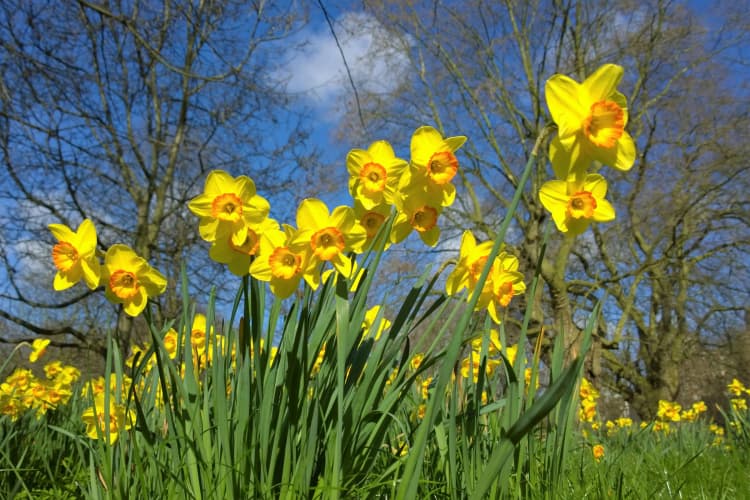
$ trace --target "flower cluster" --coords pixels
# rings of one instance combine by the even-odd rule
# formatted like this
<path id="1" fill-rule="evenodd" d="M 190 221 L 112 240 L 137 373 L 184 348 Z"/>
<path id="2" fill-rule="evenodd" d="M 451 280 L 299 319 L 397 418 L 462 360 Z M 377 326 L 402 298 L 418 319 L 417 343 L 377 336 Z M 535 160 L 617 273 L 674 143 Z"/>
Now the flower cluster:
<path id="1" fill-rule="evenodd" d="M 82 419 L 86 426 L 86 433 L 89 438 L 94 439 L 106 439 L 111 446 L 118 440 L 120 432 L 131 429 L 136 419 L 135 411 L 132 409 L 126 409 L 125 405 L 116 402 L 113 396 L 110 396 L 108 403 L 105 394 L 101 393 L 94 396 L 94 404 L 83 411 L 82 415 Z"/>
<path id="2" fill-rule="evenodd" d="M 495 329 L 491 329 L 488 336 L 488 344 L 486 365 L 485 369 L 486 376 L 492 375 L 502 364 L 501 355 L 505 357 L 511 366 L 515 366 L 517 356 L 519 347 L 518 344 L 509 345 L 505 348 L 502 347 L 499 337 L 499 332 Z M 480 358 L 485 337 L 481 335 L 472 340 L 471 345 L 471 350 L 467 356 L 461 360 L 460 370 L 463 378 L 468 378 L 470 374 L 475 384 L 478 380 L 479 370 L 481 365 Z M 530 386 L 533 372 L 532 367 L 527 366 L 524 371 L 524 379 L 526 386 Z M 534 390 L 538 389 L 540 385 L 538 378 L 535 383 Z M 527 360 L 525 354 L 523 356 L 524 364 Z"/>
<path id="3" fill-rule="evenodd" d="M 727 389 L 730 405 L 730 411 L 727 416 L 727 423 L 729 431 L 736 437 L 743 437 L 746 441 L 750 433 L 750 412 L 746 398 L 750 395 L 750 388 L 746 387 L 739 379 L 735 378 L 727 385 Z"/>
<path id="4" fill-rule="evenodd" d="M 411 140 L 411 162 L 398 158 L 390 144 L 383 140 L 372 143 L 368 149 L 352 149 L 347 156 L 346 163 L 350 178 L 348 185 L 353 201 L 352 206 L 337 206 L 331 211 L 322 200 L 311 198 L 304 199 L 296 210 L 296 226 L 281 224 L 269 217 L 270 207 L 268 201 L 256 193 L 254 182 L 247 176 L 232 177 L 229 173 L 219 170 L 209 172 L 203 192 L 189 203 L 189 209 L 199 217 L 199 231 L 202 238 L 212 244 L 208 254 L 213 260 L 228 265 L 230 271 L 239 276 L 251 275 L 257 280 L 268 282 L 272 293 L 281 299 L 291 296 L 303 280 L 313 289 L 317 289 L 327 264 L 347 278 L 352 277 L 356 265 L 351 254 L 361 254 L 373 240 L 394 209 L 396 216 L 386 245 L 403 241 L 412 231 L 416 231 L 427 245 L 435 246 L 439 236 L 438 217 L 444 208 L 454 202 L 456 191 L 451 181 L 458 171 L 458 161 L 454 153 L 466 141 L 465 137 L 444 137 L 432 127 L 422 126 L 415 131 Z"/>
<path id="5" fill-rule="evenodd" d="M 146 306 L 149 297 L 154 297 L 164 292 L 167 284 L 166 278 L 150 266 L 146 260 L 139 256 L 128 246 L 121 244 L 111 245 L 104 256 L 104 262 L 100 263 L 96 253 L 97 239 L 95 227 L 89 219 L 85 219 L 75 231 L 63 224 L 50 224 L 49 229 L 58 241 L 52 248 L 52 259 L 57 271 L 53 283 L 54 289 L 60 291 L 70 288 L 82 280 L 92 290 L 104 285 L 106 298 L 116 304 L 122 304 L 125 312 L 131 316 L 138 316 Z"/>
<path id="6" fill-rule="evenodd" d="M 523 274 L 518 271 L 519 262 L 516 257 L 505 252 L 500 252 L 492 263 L 487 279 L 483 286 L 476 306 L 476 310 L 487 309 L 495 324 L 501 322 L 500 314 L 509 304 L 514 295 L 524 292 L 526 288 L 523 278 Z M 446 293 L 453 296 L 466 288 L 473 292 L 485 266 L 493 245 L 493 241 L 488 241 L 478 244 L 473 234 L 469 231 L 465 231 L 462 237 L 458 262 L 446 282 Z"/>
<path id="7" fill-rule="evenodd" d="M 558 129 L 558 134 L 550 143 L 549 156 L 556 179 L 546 182 L 541 188 L 539 194 L 541 203 L 550 212 L 558 230 L 571 236 L 576 236 L 584 232 L 592 222 L 607 222 L 615 219 L 615 209 L 605 198 L 607 191 L 607 182 L 601 174 L 591 172 L 593 166 L 606 165 L 622 171 L 630 170 L 635 160 L 635 146 L 632 138 L 625 129 L 628 121 L 628 110 L 625 96 L 616 89 L 623 75 L 623 67 L 606 63 L 580 84 L 565 75 L 556 74 L 546 82 L 545 93 L 550 114 Z"/>
<path id="8" fill-rule="evenodd" d="M 451 181 L 458 172 L 459 165 L 455 153 L 467 139 L 462 136 L 445 138 L 431 126 L 422 126 L 415 131 L 411 139 L 411 162 L 397 158 L 390 144 L 385 141 L 377 141 L 371 144 L 367 150 L 353 149 L 347 156 L 347 167 L 350 176 L 349 189 L 355 201 L 354 207 L 359 221 L 366 228 L 368 241 L 373 239 L 391 211 L 391 207 L 396 207 L 397 213 L 390 236 L 390 243 L 402 242 L 413 230 L 417 232 L 424 243 L 435 247 L 439 237 L 438 218 L 444 208 L 451 205 L 455 199 L 456 191 Z"/>
<path id="9" fill-rule="evenodd" d="M 598 390 L 585 378 L 582 378 L 579 390 L 580 404 L 578 414 L 579 421 L 583 422 L 590 423 L 594 429 L 598 428 L 598 423 L 595 422 L 597 415 L 597 401 L 600 395 Z"/>
<path id="10" fill-rule="evenodd" d="M 215 333 L 213 327 L 207 328 L 206 316 L 197 312 L 194 317 L 188 341 L 194 372 L 198 373 L 210 366 L 214 359 L 216 349 L 223 349 L 227 343 L 223 335 Z M 151 345 L 147 343 L 142 346 L 133 346 L 130 357 L 124 362 L 131 370 L 136 364 L 142 366 L 144 376 L 156 367 L 156 356 L 152 353 L 148 360 L 143 357 L 149 352 Z M 186 336 L 179 338 L 178 332 L 174 328 L 170 328 L 163 336 L 162 341 L 166 352 L 170 359 L 182 358 L 181 353 L 185 352 Z M 235 362 L 235 346 L 233 345 L 230 355 L 233 363 Z M 184 359 L 179 367 L 180 374 L 185 372 Z"/>
<path id="11" fill-rule="evenodd" d="M 38 379 L 31 370 L 24 368 L 16 368 L 0 385 L 0 414 L 9 416 L 14 421 L 28 410 L 33 410 L 37 418 L 41 418 L 47 411 L 67 402 L 72 394 L 72 386 L 80 378 L 80 372 L 76 367 L 69 365 L 64 365 L 59 361 L 52 361 L 43 367 L 45 379 Z M 29 360 L 33 365 L 44 355 L 46 348 L 51 342 L 47 339 L 38 339 L 33 341 Z"/>

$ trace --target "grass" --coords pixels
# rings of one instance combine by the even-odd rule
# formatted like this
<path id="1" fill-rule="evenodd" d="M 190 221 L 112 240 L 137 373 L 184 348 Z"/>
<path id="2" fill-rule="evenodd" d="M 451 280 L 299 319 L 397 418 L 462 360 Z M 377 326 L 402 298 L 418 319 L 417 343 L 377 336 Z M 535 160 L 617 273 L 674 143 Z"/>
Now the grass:
<path id="1" fill-rule="evenodd" d="M 670 433 L 646 429 L 609 436 L 577 421 L 583 362 L 601 305 L 597 303 L 583 331 L 579 357 L 566 362 L 562 335 L 557 335 L 550 358 L 542 362 L 539 348 L 527 353 L 530 308 L 524 314 L 515 348 L 508 343 L 503 323 L 495 333 L 488 318 L 473 313 L 535 162 L 535 152 L 525 167 L 512 202 L 472 291 L 453 298 L 436 289 L 441 271 L 423 270 L 387 323 L 381 311 L 372 319 L 367 313 L 380 303 L 372 286 L 394 218 L 385 223 L 371 247 L 356 261 L 364 277 L 334 274 L 315 291 L 307 287 L 287 303 L 267 292 L 265 284 L 249 276 L 242 278 L 230 316 L 223 322 L 214 321 L 214 293 L 209 294 L 205 318 L 194 313 L 186 273 L 182 273 L 183 306 L 181 316 L 159 324 L 144 310 L 152 341 L 127 360 L 110 337 L 103 380 L 78 384 L 56 408 L 42 410 L 38 403 L 51 393 L 53 379 L 37 381 L 29 373 L 16 372 L 13 384 L 3 384 L 0 406 L 0 497 L 5 498 L 310 498 L 470 498 L 747 498 L 749 444 L 747 410 L 731 410 L 726 421 L 737 422 L 720 444 L 705 422 L 681 424 Z M 526 292 L 533 297 L 540 277 L 537 268 Z M 591 446 L 604 445 L 604 456 L 596 460 Z M 542 261 L 549 225 L 537 260 Z M 536 387 L 544 369 L 545 386 Z M 92 416 L 86 427 L 81 415 Z"/>

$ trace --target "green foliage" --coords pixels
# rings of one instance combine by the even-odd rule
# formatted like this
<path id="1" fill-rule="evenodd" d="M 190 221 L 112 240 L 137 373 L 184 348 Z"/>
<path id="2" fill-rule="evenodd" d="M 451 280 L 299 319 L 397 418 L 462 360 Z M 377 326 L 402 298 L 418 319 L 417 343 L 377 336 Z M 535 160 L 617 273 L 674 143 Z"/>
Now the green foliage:
<path id="1" fill-rule="evenodd" d="M 194 315 L 185 271 L 182 276 L 183 314 L 176 320 L 157 325 L 146 309 L 152 345 L 131 363 L 125 363 L 116 343 L 110 338 L 106 364 L 105 399 L 131 410 L 135 422 L 128 430 L 122 421 L 110 432 L 119 432 L 117 441 L 110 445 L 101 432 L 94 441 L 84 436 L 81 414 L 92 402 L 78 390 L 72 400 L 38 419 L 30 411 L 14 422 L 4 416 L 0 422 L 0 494 L 5 498 L 226 498 L 374 498 L 518 498 L 647 497 L 679 494 L 717 498 L 741 495 L 746 481 L 740 480 L 748 464 L 737 449 L 747 451 L 746 420 L 735 410 L 731 453 L 712 446 L 708 428 L 686 427 L 666 436 L 650 430 L 604 438 L 605 456 L 598 463 L 574 426 L 578 400 L 576 391 L 599 309 L 597 304 L 583 332 L 581 355 L 566 364 L 564 336 L 557 336 L 551 358 L 542 363 L 538 345 L 529 363 L 524 352 L 531 312 L 528 308 L 520 330 L 519 351 L 512 362 L 501 324 L 502 370 L 489 371 L 489 322 L 472 313 L 479 292 L 470 295 L 468 304 L 434 293 L 439 276 L 428 267 L 416 281 L 386 331 L 378 339 L 379 315 L 368 329 L 363 327 L 374 277 L 391 227 L 388 223 L 360 262 L 365 277 L 357 284 L 334 273 L 316 293 L 307 288 L 282 315 L 282 301 L 266 293 L 264 284 L 249 277 L 243 278 L 229 320 L 213 333 L 215 304 L 212 290 L 208 302 L 204 356 L 194 349 Z M 459 359 L 477 334 L 482 339 L 476 378 L 462 376 Z M 493 262 L 514 212 L 510 209 L 487 262 Z M 535 160 L 532 156 L 517 188 L 516 204 Z M 176 350 L 165 342 L 173 328 L 177 333 Z M 533 297 L 539 282 L 538 270 L 527 292 Z M 489 271 L 486 266 L 475 289 L 480 291 Z M 537 391 L 542 366 L 548 383 Z M 414 339 L 417 328 L 431 333 Z M 102 410 L 105 422 L 112 411 Z"/>
<path id="2" fill-rule="evenodd" d="M 89 440 L 83 436 L 83 426 L 79 417 L 84 406 L 76 391 L 68 404 L 48 413 L 41 418 L 37 418 L 34 411 L 26 413 L 16 421 L 7 416 L 0 416 L 0 498 L 54 498 L 59 499 L 80 498 L 87 489 L 89 480 L 85 465 L 88 458 Z"/>

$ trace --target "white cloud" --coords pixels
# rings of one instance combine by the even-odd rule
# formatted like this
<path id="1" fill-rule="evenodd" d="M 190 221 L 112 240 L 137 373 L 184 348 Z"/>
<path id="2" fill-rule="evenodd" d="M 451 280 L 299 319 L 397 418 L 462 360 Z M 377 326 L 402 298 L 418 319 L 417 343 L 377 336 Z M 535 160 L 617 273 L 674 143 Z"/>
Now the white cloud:
<path id="1" fill-rule="evenodd" d="M 368 92 L 381 94 L 392 92 L 409 74 L 410 63 L 407 53 L 408 43 L 389 32 L 373 17 L 364 13 L 346 13 L 334 22 L 334 29 L 358 92 Z M 301 94 L 311 103 L 318 107 L 328 107 L 351 92 L 351 84 L 339 49 L 328 25 L 323 20 L 318 24 L 310 27 L 300 34 L 300 45 L 284 54 L 288 64 L 274 74 L 276 78 L 286 81 L 286 90 L 291 93 Z"/>

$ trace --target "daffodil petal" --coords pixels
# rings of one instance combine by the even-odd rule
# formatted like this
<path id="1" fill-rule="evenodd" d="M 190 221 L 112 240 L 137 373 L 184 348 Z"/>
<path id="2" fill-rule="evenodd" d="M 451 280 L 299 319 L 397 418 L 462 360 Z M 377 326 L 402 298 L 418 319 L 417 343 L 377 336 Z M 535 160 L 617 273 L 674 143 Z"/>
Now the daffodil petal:
<path id="1" fill-rule="evenodd" d="M 596 102 L 604 100 L 610 100 L 623 75 L 623 67 L 613 64 L 605 64 L 600 67 L 583 82 L 582 88 L 586 94 L 585 98 L 589 100 L 586 104 L 590 105 Z"/>
<path id="2" fill-rule="evenodd" d="M 76 284 L 79 280 L 71 280 L 66 272 L 66 274 L 59 272 L 54 275 L 53 286 L 54 290 L 58 291 L 62 291 L 70 288 Z"/>
<path id="3" fill-rule="evenodd" d="M 323 201 L 313 198 L 307 198 L 301 202 L 298 208 L 296 217 L 297 225 L 300 228 L 316 230 L 331 225 L 328 223 L 330 216 L 328 209 Z"/>
<path id="4" fill-rule="evenodd" d="M 90 255 L 95 252 L 97 241 L 96 229 L 92 221 L 88 219 L 84 219 L 81 223 L 77 231 L 79 248 L 78 249 L 82 255 Z"/>
<path id="5" fill-rule="evenodd" d="M 601 199 L 597 201 L 597 206 L 595 210 L 593 215 L 593 219 L 598 222 L 606 222 L 614 220 L 616 217 L 615 209 L 608 200 Z"/>
<path id="6" fill-rule="evenodd" d="M 93 290 L 97 288 L 100 284 L 101 268 L 99 261 L 95 258 L 81 261 L 81 267 L 84 279 L 88 287 Z"/>
<path id="7" fill-rule="evenodd" d="M 67 226 L 63 224 L 49 224 L 48 228 L 58 241 L 71 242 L 76 242 L 78 239 L 76 234 Z"/>
<path id="8" fill-rule="evenodd" d="M 575 134 L 579 131 L 588 111 L 581 106 L 579 92 L 580 84 L 565 75 L 557 74 L 547 80 L 545 87 L 545 95 L 548 107 L 553 120 L 558 125 L 558 134 L 561 138 L 565 138 Z"/>

